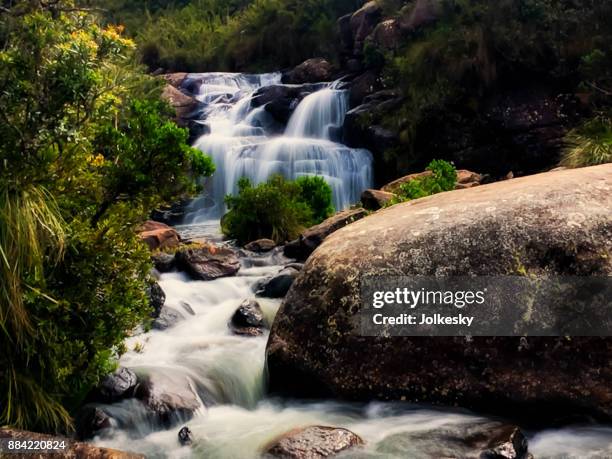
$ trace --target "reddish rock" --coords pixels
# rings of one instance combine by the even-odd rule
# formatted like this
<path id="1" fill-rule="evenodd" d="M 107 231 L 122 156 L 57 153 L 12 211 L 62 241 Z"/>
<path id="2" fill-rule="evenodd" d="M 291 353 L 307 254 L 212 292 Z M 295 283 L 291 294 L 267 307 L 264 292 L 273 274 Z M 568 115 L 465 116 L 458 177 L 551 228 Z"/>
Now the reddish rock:
<path id="1" fill-rule="evenodd" d="M 195 247 L 186 247 L 176 252 L 175 259 L 175 265 L 178 269 L 187 273 L 195 280 L 213 280 L 217 278 L 231 276 L 236 274 L 240 268 L 240 262 L 235 252 L 230 248 L 209 244 Z"/>
<path id="2" fill-rule="evenodd" d="M 198 107 L 199 103 L 195 98 L 185 94 L 178 89 L 167 83 L 162 93 L 162 98 L 168 102 L 175 110 L 178 124 L 182 126 L 186 126 L 187 120 Z"/>
<path id="3" fill-rule="evenodd" d="M 175 88 L 179 89 L 187 76 L 187 73 L 183 72 L 177 72 L 175 73 L 164 74 L 160 76 L 167 82 L 167 83 Z"/>
<path id="4" fill-rule="evenodd" d="M 152 250 L 171 248 L 177 247 L 180 243 L 181 239 L 177 231 L 165 224 L 153 221 L 147 221 L 137 229 L 139 236 L 149 247 Z"/>
<path id="5" fill-rule="evenodd" d="M 283 78 L 283 82 L 294 84 L 314 83 L 319 82 L 329 81 L 333 79 L 333 67 L 330 62 L 323 58 L 312 58 L 305 61 L 297 66 Z"/>
<path id="6" fill-rule="evenodd" d="M 311 426 L 307 427 L 295 429 L 283 435 L 278 439 L 266 450 L 267 454 L 273 457 L 287 459 L 317 459 L 330 457 L 354 447 L 362 445 L 364 442 L 359 436 L 346 429 L 323 426 Z"/>

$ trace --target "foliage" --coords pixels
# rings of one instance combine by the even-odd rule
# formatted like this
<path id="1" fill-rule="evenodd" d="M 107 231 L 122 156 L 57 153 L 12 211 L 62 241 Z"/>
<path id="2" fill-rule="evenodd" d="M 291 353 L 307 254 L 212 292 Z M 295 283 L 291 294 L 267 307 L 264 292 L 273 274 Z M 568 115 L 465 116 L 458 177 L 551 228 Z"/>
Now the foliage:
<path id="1" fill-rule="evenodd" d="M 107 21 L 127 24 L 128 30 L 135 36 L 143 62 L 153 70 L 159 67 L 175 71 L 238 70 L 269 70 L 294 65 L 308 58 L 323 55 L 334 58 L 336 54 L 336 18 L 357 8 L 360 2 L 353 0 L 198 0 L 174 2 L 162 7 L 156 1 L 149 5 L 122 0 L 112 0 L 109 7 L 106 0 L 90 0 L 84 3 L 98 5 L 108 10 Z"/>
<path id="2" fill-rule="evenodd" d="M 300 178 L 295 181 L 288 181 L 280 175 L 275 175 L 265 182 L 255 186 L 246 178 L 242 178 L 238 184 L 239 188 L 237 196 L 228 195 L 225 200 L 228 210 L 222 220 L 222 230 L 226 236 L 236 239 L 243 244 L 261 238 L 269 238 L 281 243 L 291 240 L 297 237 L 301 230 L 320 221 L 328 216 L 333 210 L 331 203 L 331 189 L 322 178 Z"/>
<path id="3" fill-rule="evenodd" d="M 169 108 L 158 102 L 161 91 L 160 84 L 129 64 L 134 44 L 121 35 L 121 27 L 100 27 L 89 14 L 77 11 L 69 1 L 46 3 L 17 1 L 0 14 L 0 30 L 3 38 L 0 50 L 0 138 L 0 299 L 0 368 L 0 423 L 36 430 L 57 431 L 70 428 L 70 411 L 98 379 L 112 368 L 114 358 L 125 336 L 150 313 L 145 293 L 150 267 L 148 250 L 134 235 L 134 229 L 150 212 L 152 205 L 192 190 L 195 175 L 212 173 L 211 161 L 185 144 L 187 133 L 169 121 Z"/>
<path id="4" fill-rule="evenodd" d="M 396 197 L 389 201 L 386 205 L 392 205 L 410 200 L 417 199 L 446 191 L 454 190 L 457 179 L 457 175 L 455 167 L 449 162 L 442 160 L 433 160 L 426 169 L 433 174 L 420 178 L 414 179 L 402 184 L 396 194 Z"/>
<path id="5" fill-rule="evenodd" d="M 560 165 L 573 168 L 592 166 L 612 162 L 612 120 L 608 117 L 604 116 L 600 116 L 588 121 L 578 128 L 569 133 L 566 139 L 567 146 Z"/>
<path id="6" fill-rule="evenodd" d="M 332 192 L 331 188 L 321 176 L 303 176 L 296 179 L 296 183 L 300 188 L 300 199 L 305 202 L 312 211 L 313 222 L 316 224 L 321 222 L 330 216 L 334 213 L 334 209 L 332 201 Z"/>

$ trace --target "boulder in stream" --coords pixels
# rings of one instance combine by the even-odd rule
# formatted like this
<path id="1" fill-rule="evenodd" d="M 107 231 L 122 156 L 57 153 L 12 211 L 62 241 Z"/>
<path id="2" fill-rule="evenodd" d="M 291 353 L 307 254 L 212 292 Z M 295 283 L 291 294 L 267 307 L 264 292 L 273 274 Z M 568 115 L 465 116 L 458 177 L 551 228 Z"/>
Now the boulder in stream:
<path id="1" fill-rule="evenodd" d="M 268 252 L 275 248 L 277 246 L 276 242 L 270 239 L 259 239 L 249 243 L 244 246 L 245 249 L 250 251 L 259 253 Z"/>
<path id="2" fill-rule="evenodd" d="M 497 276 L 538 274 L 607 277 L 612 275 L 612 164 L 593 167 L 551 172 L 440 194 L 392 206 L 335 232 L 312 254 L 287 295 L 276 316 L 267 345 L 267 360 L 271 391 L 300 396 L 332 396 L 361 400 L 384 399 L 440 404 L 495 411 L 546 422 L 571 415 L 587 415 L 610 422 L 612 418 L 612 339 L 608 337 L 499 337 L 367 337 L 360 334 L 359 312 L 361 308 L 360 279 L 364 276 L 404 275 L 409 276 Z"/>
<path id="3" fill-rule="evenodd" d="M 238 335 L 257 336 L 261 335 L 263 333 L 264 323 L 264 315 L 258 302 L 254 300 L 245 300 L 242 303 L 234 313 L 230 321 L 230 327 L 233 332 Z"/>
<path id="4" fill-rule="evenodd" d="M 103 430 L 111 428 L 112 424 L 111 418 L 107 412 L 101 407 L 94 404 L 86 404 L 79 410 L 75 418 L 76 435 L 78 439 L 85 440 L 100 434 Z"/>
<path id="5" fill-rule="evenodd" d="M 178 439 L 180 444 L 184 446 L 193 444 L 193 435 L 190 429 L 187 426 L 183 426 L 178 433 Z"/>
<path id="6" fill-rule="evenodd" d="M 256 292 L 257 296 L 269 298 L 281 298 L 286 295 L 298 274 L 299 270 L 293 267 L 289 266 L 284 268 L 275 275 L 266 279 L 265 279 L 256 286 Z"/>
<path id="7" fill-rule="evenodd" d="M 120 367 L 114 372 L 104 377 L 98 387 L 94 389 L 88 398 L 93 401 L 104 403 L 113 403 L 122 399 L 132 397 L 138 382 L 137 376 L 131 369 L 124 367 Z"/>
<path id="8" fill-rule="evenodd" d="M 151 282 L 147 287 L 146 291 L 149 302 L 149 305 L 153 310 L 151 314 L 151 317 L 155 318 L 159 317 L 163 307 L 165 303 L 166 297 L 165 293 L 161 287 L 158 282 Z"/>
<path id="9" fill-rule="evenodd" d="M 180 270 L 186 272 L 189 276 L 195 280 L 213 280 L 222 277 L 232 276 L 236 274 L 240 268 L 240 262 L 235 252 L 231 249 L 226 247 L 209 244 L 205 244 L 195 247 L 187 247 L 180 249 L 176 252 L 175 259 L 176 267 Z"/>
<path id="10" fill-rule="evenodd" d="M 266 453 L 272 457 L 286 459 L 315 459 L 331 457 L 349 449 L 364 444 L 363 440 L 357 435 L 346 429 L 334 427 L 322 426 L 310 426 L 308 427 L 295 429 L 282 435 L 280 438 L 272 442 L 270 446 L 266 448 Z"/>
<path id="11" fill-rule="evenodd" d="M 161 310 L 159 316 L 154 320 L 152 324 L 152 328 L 156 330 L 165 330 L 174 326 L 179 322 L 185 319 L 185 316 L 179 311 L 171 307 L 165 306 Z"/>
<path id="12" fill-rule="evenodd" d="M 158 251 L 160 252 L 155 252 L 150 256 L 156 269 L 161 273 L 165 273 L 170 272 L 175 268 L 175 259 L 174 254 L 165 252 Z"/>

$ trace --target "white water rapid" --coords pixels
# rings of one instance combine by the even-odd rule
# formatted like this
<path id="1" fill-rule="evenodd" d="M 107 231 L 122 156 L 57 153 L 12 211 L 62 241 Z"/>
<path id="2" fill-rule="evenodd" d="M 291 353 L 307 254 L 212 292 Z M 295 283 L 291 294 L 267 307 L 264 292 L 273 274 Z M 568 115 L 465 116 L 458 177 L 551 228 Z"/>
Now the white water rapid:
<path id="1" fill-rule="evenodd" d="M 332 188 L 334 206 L 338 211 L 358 202 L 363 190 L 372 186 L 372 156 L 367 150 L 350 148 L 333 140 L 341 130 L 348 107 L 348 93 L 334 84 L 323 83 L 309 86 L 305 91 L 314 91 L 304 97 L 294 109 L 286 127 L 274 119 L 263 106 L 254 107 L 252 103 L 254 95 L 258 89 L 273 85 L 280 85 L 280 73 L 253 75 L 208 73 L 190 75 L 199 87 L 198 99 L 204 104 L 200 120 L 211 130 L 196 141 L 195 146 L 211 156 L 216 166 L 216 171 L 203 196 L 191 205 L 188 220 L 197 223 L 221 217 L 225 210 L 223 199 L 225 195 L 237 193 L 237 181 L 242 177 L 247 177 L 254 183 L 264 182 L 273 174 L 281 174 L 290 180 L 305 175 L 318 175 L 323 177 Z M 294 90 L 299 86 L 283 85 Z"/>

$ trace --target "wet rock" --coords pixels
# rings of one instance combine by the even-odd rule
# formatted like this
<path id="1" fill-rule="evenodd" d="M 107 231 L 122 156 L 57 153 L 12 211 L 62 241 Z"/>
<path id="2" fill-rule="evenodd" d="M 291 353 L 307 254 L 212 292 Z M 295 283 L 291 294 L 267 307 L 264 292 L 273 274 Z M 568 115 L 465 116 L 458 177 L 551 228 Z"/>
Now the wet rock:
<path id="1" fill-rule="evenodd" d="M 180 301 L 179 304 L 185 311 L 191 315 L 195 315 L 195 311 L 193 309 L 190 304 L 184 301 Z"/>
<path id="2" fill-rule="evenodd" d="M 527 439 L 517 426 L 494 422 L 482 422 L 473 424 L 446 425 L 434 430 L 414 433 L 406 432 L 391 435 L 381 440 L 376 450 L 381 454 L 396 457 L 403 457 L 408 450 L 419 450 L 424 457 L 441 458 L 510 459 L 527 459 L 531 457 L 528 451 Z"/>
<path id="3" fill-rule="evenodd" d="M 333 79 L 334 69 L 330 62 L 323 58 L 311 58 L 298 65 L 294 69 L 283 76 L 283 83 L 296 84 L 311 83 L 331 81 Z"/>
<path id="4" fill-rule="evenodd" d="M 303 269 L 304 265 L 303 263 L 299 263 L 295 262 L 297 263 L 290 263 L 285 265 L 284 268 L 292 268 L 296 270 L 300 271 Z"/>
<path id="5" fill-rule="evenodd" d="M 245 245 L 244 249 L 251 251 L 260 253 L 263 252 L 269 252 L 277 246 L 276 242 L 270 239 L 258 239 L 260 240 L 253 241 Z"/>
<path id="6" fill-rule="evenodd" d="M 165 330 L 174 326 L 179 322 L 185 319 L 184 315 L 180 312 L 172 307 L 164 306 L 161 310 L 159 316 L 154 320 L 152 324 L 152 328 L 156 330 Z"/>
<path id="7" fill-rule="evenodd" d="M 188 121 L 194 114 L 197 110 L 200 104 L 195 98 L 185 94 L 175 87 L 168 84 L 165 87 L 162 93 L 162 98 L 168 102 L 175 110 L 177 124 L 184 127 L 187 127 Z"/>
<path id="8" fill-rule="evenodd" d="M 351 448 L 359 446 L 364 444 L 363 440 L 357 435 L 346 429 L 323 426 L 308 426 L 310 427 L 300 428 L 288 432 L 275 441 L 266 449 L 266 453 L 271 456 L 279 458 L 306 459 L 314 459 L 331 457 Z"/>
<path id="9" fill-rule="evenodd" d="M 298 239 L 287 244 L 284 248 L 284 252 L 285 256 L 302 261 L 306 260 L 311 253 L 331 234 L 341 228 L 349 224 L 366 216 L 367 213 L 365 209 L 359 208 L 342 211 L 331 217 L 319 224 L 304 231 Z"/>
<path id="10" fill-rule="evenodd" d="M 291 267 L 287 268 L 284 268 L 277 274 L 265 280 L 257 286 L 257 290 L 256 292 L 257 296 L 271 298 L 281 298 L 285 296 L 299 272 L 298 270 Z"/>
<path id="11" fill-rule="evenodd" d="M 354 108 L 362 104 L 367 96 L 372 94 L 379 90 L 382 86 L 381 78 L 377 72 L 370 70 L 358 76 L 350 83 L 349 96 L 350 107 Z"/>
<path id="12" fill-rule="evenodd" d="M 104 403 L 113 403 L 125 398 L 132 397 L 138 382 L 137 376 L 131 369 L 124 367 L 120 367 L 115 372 L 104 377 L 99 385 L 88 398 L 93 401 Z"/>
<path id="13" fill-rule="evenodd" d="M 177 247 L 180 243 L 180 237 L 177 231 L 163 223 L 150 220 L 143 224 L 138 228 L 137 232 L 141 240 L 147 244 L 151 250 L 171 248 Z"/>
<path id="14" fill-rule="evenodd" d="M 67 438 L 59 436 L 55 436 L 27 431 L 8 428 L 2 428 L 0 431 L 0 439 L 4 445 L 8 440 L 21 441 L 65 441 L 66 449 L 61 453 L 30 454 L 25 456 L 32 458 L 44 458 L 49 457 L 71 459 L 146 459 L 143 455 L 106 448 L 98 447 L 88 443 L 76 442 Z M 15 457 L 23 456 L 19 454 Z"/>
<path id="15" fill-rule="evenodd" d="M 75 419 L 75 425 L 77 438 L 83 440 L 92 438 L 104 430 L 112 427 L 111 417 L 101 408 L 93 404 L 87 404 L 80 409 Z"/>
<path id="16" fill-rule="evenodd" d="M 175 73 L 164 74 L 160 76 L 167 82 L 167 83 L 175 88 L 180 89 L 182 84 L 185 80 L 187 76 L 187 73 L 183 72 L 177 72 Z"/>
<path id="17" fill-rule="evenodd" d="M 200 137 L 204 135 L 210 134 L 211 130 L 209 124 L 200 120 L 188 120 L 187 127 L 189 131 L 189 138 L 188 140 L 191 145 Z"/>
<path id="18" fill-rule="evenodd" d="M 157 270 L 161 273 L 165 273 L 173 271 L 175 267 L 175 259 L 174 254 L 163 252 L 154 252 L 151 257 L 154 265 Z"/>
<path id="19" fill-rule="evenodd" d="M 178 439 L 180 444 L 184 446 L 193 444 L 193 435 L 190 429 L 187 426 L 183 426 L 178 433 Z"/>
<path id="20" fill-rule="evenodd" d="M 463 276 L 525 274 L 608 276 L 612 275 L 612 218 L 612 164 L 594 167 L 546 173 L 436 195 L 393 206 L 352 224 L 329 236 L 308 260 L 277 313 L 266 348 L 271 391 L 299 395 L 333 396 L 359 400 L 386 399 L 415 401 L 477 409 L 496 407 L 497 412 L 541 421 L 581 414 L 612 421 L 612 340 L 605 337 L 530 337 L 527 348 L 519 337 L 398 337 L 390 339 L 361 336 L 358 313 L 361 303 L 359 279 L 369 275 Z"/>
<path id="21" fill-rule="evenodd" d="M 136 397 L 144 403 L 154 414 L 159 421 L 166 426 L 170 426 L 190 419 L 193 415 L 201 406 L 199 399 L 193 387 L 193 383 L 186 376 L 180 375 L 155 373 L 147 376 L 141 377 L 142 381 L 137 388 L 136 393 Z"/>
<path id="22" fill-rule="evenodd" d="M 161 311 L 165 303 L 166 297 L 165 293 L 161 287 L 158 282 L 153 282 L 149 284 L 146 290 L 147 296 L 149 300 L 149 306 L 154 309 L 151 315 L 154 319 L 155 318 L 159 317 Z"/>
<path id="23" fill-rule="evenodd" d="M 182 199 L 176 202 L 175 202 L 168 206 L 163 206 L 153 211 L 151 215 L 152 220 L 163 223 L 167 225 L 175 225 L 181 223 L 185 215 L 187 205 L 192 201 L 189 199 Z"/>
<path id="24" fill-rule="evenodd" d="M 245 300 L 238 308 L 233 315 L 230 322 L 230 327 L 233 332 L 240 335 L 257 336 L 261 335 L 263 333 L 264 323 L 264 317 L 260 305 L 254 300 Z"/>
<path id="25" fill-rule="evenodd" d="M 367 189 L 362 192 L 360 200 L 364 208 L 368 210 L 378 210 L 386 205 L 385 204 L 395 197 L 395 194 L 388 192 L 380 190 Z"/>
<path id="26" fill-rule="evenodd" d="M 180 270 L 186 272 L 193 280 L 213 280 L 222 277 L 232 276 L 236 274 L 240 268 L 240 263 L 236 253 L 232 250 L 226 247 L 209 244 L 193 248 L 190 247 L 181 249 L 176 252 L 175 259 L 176 267 Z"/>

